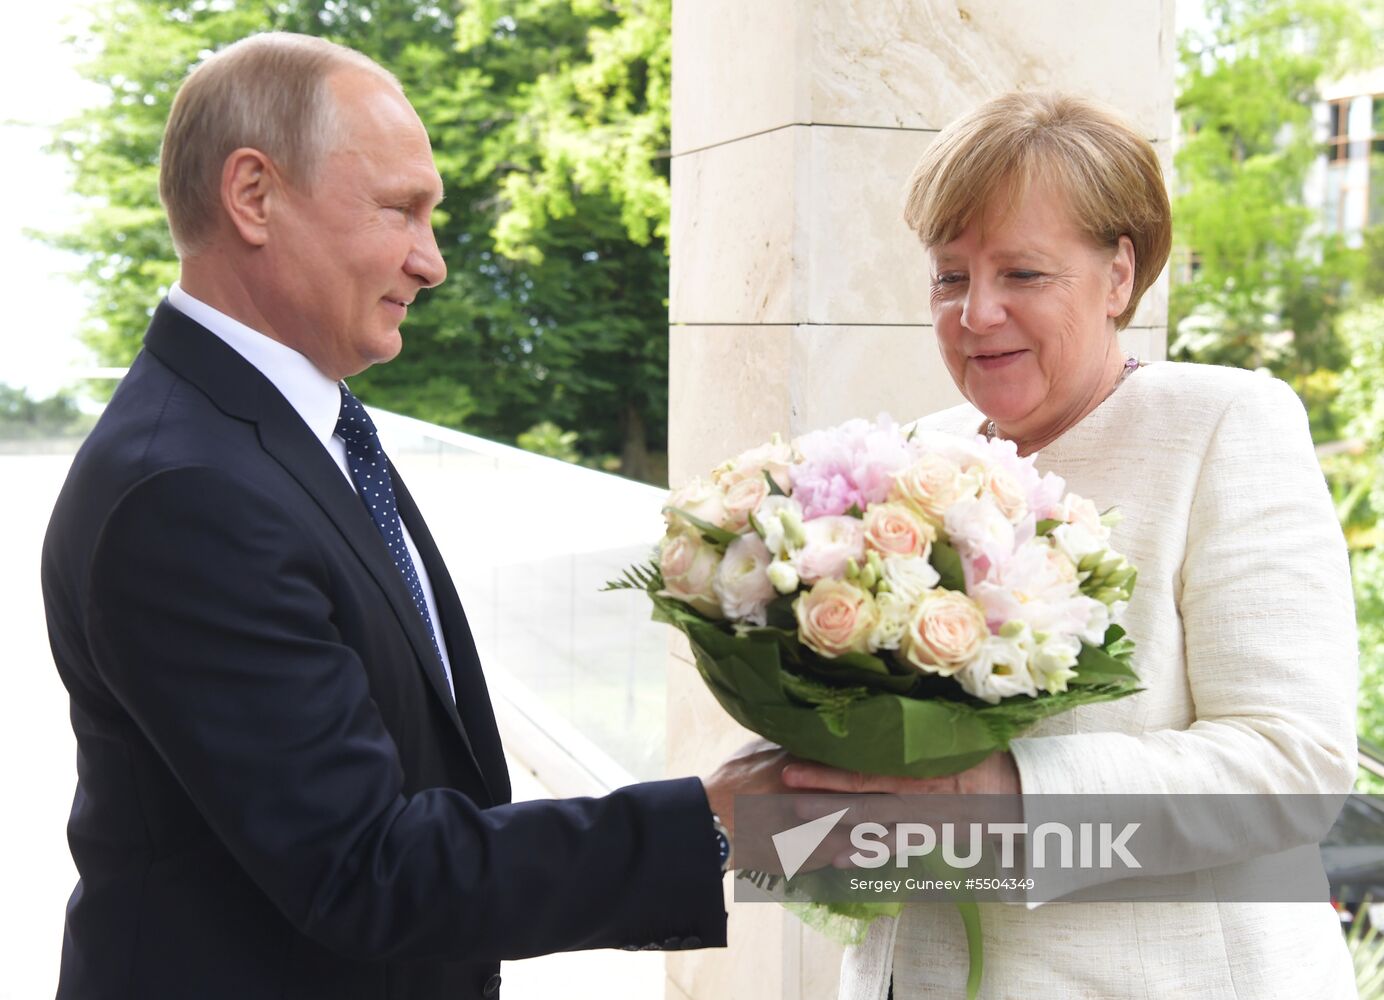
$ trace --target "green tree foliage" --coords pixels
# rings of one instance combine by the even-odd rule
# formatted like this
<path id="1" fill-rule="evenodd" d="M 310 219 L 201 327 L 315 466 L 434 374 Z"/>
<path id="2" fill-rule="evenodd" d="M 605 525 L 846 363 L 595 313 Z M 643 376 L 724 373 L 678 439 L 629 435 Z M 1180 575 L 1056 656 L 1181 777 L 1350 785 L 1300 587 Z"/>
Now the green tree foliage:
<path id="1" fill-rule="evenodd" d="M 45 437 L 81 436 L 88 430 L 91 420 L 83 415 L 70 394 L 62 391 L 48 398 L 35 399 L 22 389 L 0 383 L 0 440 Z"/>
<path id="2" fill-rule="evenodd" d="M 1320 368 L 1338 368 L 1342 359 L 1332 320 L 1345 304 L 1349 286 L 1359 275 L 1360 256 L 1319 233 L 1316 208 L 1304 203 L 1308 172 L 1321 151 L 1312 117 L 1319 81 L 1378 58 L 1372 33 L 1380 8 L 1345 0 L 1208 0 L 1206 29 L 1185 34 L 1178 45 L 1181 73 L 1177 104 L 1183 135 L 1175 160 L 1175 264 L 1168 325 L 1176 332 L 1171 353 L 1178 357 L 1250 367 L 1265 366 L 1295 381 Z"/>
<path id="3" fill-rule="evenodd" d="M 625 475 L 654 478 L 666 443 L 669 0 L 452 0 L 280 0 L 274 4 L 205 0 L 117 0 L 99 10 L 89 36 L 77 41 L 87 51 L 86 75 L 109 89 L 111 100 L 63 126 L 55 145 L 75 163 L 78 191 L 90 200 L 84 224 L 54 241 L 84 255 L 95 308 L 84 335 L 105 363 L 126 364 L 136 351 L 153 304 L 178 273 L 157 197 L 157 147 L 172 97 L 188 69 L 206 54 L 255 31 L 275 29 L 318 34 L 374 56 L 399 77 L 429 130 L 448 196 L 434 220 L 450 279 L 420 299 L 404 329 L 405 349 L 399 359 L 352 380 L 367 402 L 505 441 L 542 420 L 581 430 L 581 444 L 593 454 L 620 453 Z"/>
<path id="4" fill-rule="evenodd" d="M 1360 247 L 1350 248 L 1322 233 L 1318 207 L 1305 201 L 1309 173 L 1322 151 L 1313 111 L 1320 83 L 1361 66 L 1377 66 L 1384 8 L 1379 0 L 1207 0 L 1207 28 L 1185 35 L 1180 44 L 1181 77 L 1177 105 L 1184 135 L 1175 162 L 1175 247 L 1169 325 L 1175 332 L 1172 355 L 1187 359 L 1270 369 L 1292 383 L 1304 401 L 1351 552 L 1360 639 L 1360 735 L 1384 746 L 1384 546 L 1379 523 L 1384 495 L 1384 231 L 1367 231 Z"/>

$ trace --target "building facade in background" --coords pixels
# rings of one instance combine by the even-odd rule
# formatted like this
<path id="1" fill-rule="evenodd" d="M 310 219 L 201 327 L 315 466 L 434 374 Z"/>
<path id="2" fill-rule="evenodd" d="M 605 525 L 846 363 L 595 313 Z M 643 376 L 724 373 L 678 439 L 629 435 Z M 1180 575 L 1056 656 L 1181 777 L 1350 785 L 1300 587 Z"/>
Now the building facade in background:
<path id="1" fill-rule="evenodd" d="M 1384 65 L 1373 70 L 1325 85 L 1322 89 L 1322 104 L 1317 107 L 1317 121 L 1324 132 L 1325 154 L 1317 164 L 1309 181 L 1309 203 L 1320 206 L 1323 230 L 1328 234 L 1341 235 L 1349 246 L 1360 246 L 1364 229 L 1384 223 Z"/>

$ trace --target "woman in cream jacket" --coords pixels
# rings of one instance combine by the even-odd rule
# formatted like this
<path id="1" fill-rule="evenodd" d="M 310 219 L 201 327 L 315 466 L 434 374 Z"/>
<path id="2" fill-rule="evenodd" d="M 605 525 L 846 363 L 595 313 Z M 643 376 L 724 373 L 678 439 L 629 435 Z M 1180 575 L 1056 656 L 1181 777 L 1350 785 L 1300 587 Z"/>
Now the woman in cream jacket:
<path id="1" fill-rule="evenodd" d="M 910 182 L 907 218 L 927 249 L 934 326 L 943 360 L 968 402 L 921 421 L 926 428 L 1004 436 L 1100 508 L 1117 507 L 1123 516 L 1110 542 L 1141 571 L 1124 623 L 1135 642 L 1142 694 L 1058 715 L 963 775 L 929 781 L 867 777 L 841 790 L 1060 793 L 1346 793 L 1355 774 L 1356 636 L 1346 551 L 1298 399 L 1283 382 L 1239 369 L 1171 363 L 1140 364 L 1122 353 L 1117 337 L 1165 263 L 1171 238 L 1168 202 L 1156 156 L 1148 143 L 1114 114 L 1091 102 L 1060 95 L 1010 94 L 985 104 L 945 129 L 931 145 Z M 982 905 L 986 997 L 1303 999 L 1355 997 L 1352 966 L 1329 903 L 1054 903 L 1037 907 Z M 848 954 L 842 977 L 842 1000 L 883 1000 L 891 989 L 895 998 L 963 996 L 968 954 L 961 922 L 946 904 L 923 904 L 874 925 L 865 943 Z M 835 787 L 842 780 L 828 769 L 797 763 L 784 776 L 801 787 Z"/>

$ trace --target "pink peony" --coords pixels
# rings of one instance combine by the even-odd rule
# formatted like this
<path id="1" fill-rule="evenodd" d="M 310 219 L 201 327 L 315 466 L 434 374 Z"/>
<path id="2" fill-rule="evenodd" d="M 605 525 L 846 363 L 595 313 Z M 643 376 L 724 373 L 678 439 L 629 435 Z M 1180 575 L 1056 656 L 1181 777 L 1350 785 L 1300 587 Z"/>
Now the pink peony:
<path id="1" fill-rule="evenodd" d="M 1069 559 L 1054 550 L 1046 539 L 1034 538 L 1017 547 L 1011 557 L 1002 564 L 991 567 L 986 576 L 968 589 L 984 610 L 987 621 L 995 628 L 1009 622 L 1024 622 L 1034 632 L 1048 635 L 1079 636 L 1098 646 L 1109 623 L 1108 609 L 1098 601 L 1080 593 L 1074 567 Z"/>
<path id="2" fill-rule="evenodd" d="M 896 424 L 884 414 L 874 423 L 859 419 L 848 421 L 838 427 L 809 433 L 794 441 L 794 449 L 802 459 L 789 469 L 793 495 L 802 507 L 806 519 L 845 514 L 853 507 L 863 512 L 870 504 L 883 501 L 888 495 L 894 475 L 911 463 L 910 452 Z"/>

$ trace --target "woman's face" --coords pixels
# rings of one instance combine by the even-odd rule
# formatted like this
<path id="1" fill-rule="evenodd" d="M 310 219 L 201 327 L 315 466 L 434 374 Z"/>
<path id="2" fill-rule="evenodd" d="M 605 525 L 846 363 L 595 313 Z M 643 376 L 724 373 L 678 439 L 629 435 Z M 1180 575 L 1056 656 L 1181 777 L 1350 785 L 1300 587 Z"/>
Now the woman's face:
<path id="1" fill-rule="evenodd" d="M 1131 294 L 1134 265 L 1132 243 L 1122 236 L 1117 249 L 1097 247 L 1074 225 L 1064 197 L 1045 185 L 1035 183 L 1015 206 L 1001 193 L 954 241 L 930 248 L 932 317 L 944 362 L 966 398 L 997 424 L 1006 437 L 1040 446 L 1072 426 L 1100 403 L 1117 379 L 1122 360 L 1114 330 L 1114 318 L 1124 310 Z"/>

